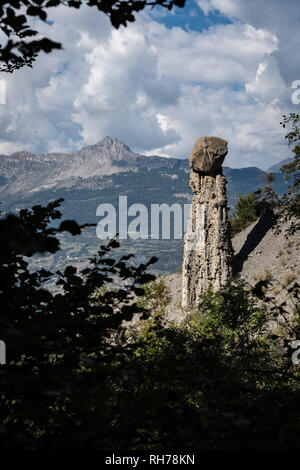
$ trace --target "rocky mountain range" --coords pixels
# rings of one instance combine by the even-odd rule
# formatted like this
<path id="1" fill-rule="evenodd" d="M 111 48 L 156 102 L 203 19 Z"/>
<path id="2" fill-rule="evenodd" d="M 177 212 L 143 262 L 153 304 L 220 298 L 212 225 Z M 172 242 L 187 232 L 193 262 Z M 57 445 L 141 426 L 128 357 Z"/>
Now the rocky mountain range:
<path id="1" fill-rule="evenodd" d="M 80 223 L 98 223 L 97 208 L 100 204 L 113 204 L 117 209 L 120 196 L 126 195 L 128 199 L 128 206 L 137 203 L 145 204 L 150 215 L 151 204 L 171 204 L 176 203 L 182 205 L 191 202 L 192 194 L 189 188 L 189 159 L 179 159 L 156 156 L 147 156 L 135 154 L 126 144 L 106 136 L 102 141 L 69 154 L 63 153 L 37 154 L 25 152 L 17 152 L 10 156 L 0 155 L 0 207 L 2 214 L 39 204 L 45 205 L 49 202 L 60 198 L 64 199 L 61 209 L 64 219 L 74 219 Z M 131 252 L 136 254 L 139 260 L 144 262 L 153 255 L 160 259 L 154 268 L 161 273 L 173 272 L 181 266 L 183 241 L 172 238 L 171 240 L 129 239 L 122 242 L 123 254 Z M 36 261 L 44 266 L 62 268 L 70 262 L 78 263 L 79 267 L 86 261 L 87 257 L 95 253 L 100 241 L 97 237 L 95 228 L 85 230 L 81 237 L 66 237 L 63 242 L 61 251 L 54 257 Z M 239 195 L 246 194 L 264 184 L 266 172 L 256 167 L 234 169 L 224 166 L 223 172 L 227 179 L 227 196 L 229 208 L 233 208 Z M 280 172 L 275 172 L 275 190 L 279 193 L 286 191 L 287 187 Z"/>
<path id="2" fill-rule="evenodd" d="M 95 144 L 84 147 L 77 151 L 69 154 L 61 153 L 36 154 L 23 151 L 17 152 L 11 155 L 0 155 L 0 198 L 2 202 L 5 196 L 19 193 L 23 194 L 46 190 L 50 188 L 75 186 L 84 180 L 88 183 L 89 179 L 101 176 L 114 175 L 123 172 L 137 172 L 145 170 L 161 169 L 170 170 L 181 170 L 189 171 L 188 159 L 180 159 L 157 156 L 146 156 L 134 153 L 124 142 L 107 137 Z M 224 166 L 224 173 L 230 183 L 241 179 L 246 185 L 248 178 L 244 179 L 245 173 L 252 179 L 254 175 L 258 182 L 262 182 L 265 172 L 257 168 L 253 167 L 238 169 L 231 169 Z M 283 189 L 281 175 L 277 175 L 277 189 L 280 193 Z M 281 164 L 276 164 L 270 171 L 278 172 Z"/>
<path id="3" fill-rule="evenodd" d="M 8 156 L 6 155 L 0 155 L 0 195 L 5 194 L 11 194 L 19 192 L 36 191 L 52 187 L 64 181 L 76 178 L 86 178 L 104 175 L 109 175 L 126 171 L 136 171 L 141 168 L 157 168 L 161 167 L 172 168 L 174 165 L 179 166 L 187 166 L 187 161 L 156 156 L 147 157 L 143 155 L 136 154 L 125 144 L 117 139 L 114 140 L 107 136 L 101 141 L 94 145 L 90 145 L 82 148 L 78 151 L 70 154 L 62 153 L 36 154 L 21 151 Z"/>

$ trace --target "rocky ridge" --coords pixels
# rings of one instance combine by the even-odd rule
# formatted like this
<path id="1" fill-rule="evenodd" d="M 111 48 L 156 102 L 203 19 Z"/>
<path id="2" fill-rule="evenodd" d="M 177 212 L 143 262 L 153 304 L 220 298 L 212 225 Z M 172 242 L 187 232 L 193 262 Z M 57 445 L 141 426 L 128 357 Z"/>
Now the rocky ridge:
<path id="1" fill-rule="evenodd" d="M 37 191 L 52 187 L 72 179 L 87 178 L 103 175 L 108 175 L 128 171 L 136 171 L 140 168 L 158 168 L 162 167 L 171 168 L 175 166 L 186 166 L 186 161 L 158 156 L 146 156 L 134 153 L 125 143 L 107 136 L 96 144 L 83 147 L 79 151 L 68 154 L 62 153 L 37 154 L 21 151 L 8 156 L 0 154 L 0 195 L 13 194 L 19 192 Z"/>

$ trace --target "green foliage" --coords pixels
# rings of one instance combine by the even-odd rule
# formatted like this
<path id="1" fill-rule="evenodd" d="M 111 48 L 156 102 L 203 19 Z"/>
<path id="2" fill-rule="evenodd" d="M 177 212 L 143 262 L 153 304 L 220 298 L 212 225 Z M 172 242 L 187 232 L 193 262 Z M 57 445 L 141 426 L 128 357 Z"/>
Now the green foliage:
<path id="1" fill-rule="evenodd" d="M 179 326 L 165 323 L 164 315 L 169 301 L 169 293 L 162 279 L 155 280 L 145 272 L 154 259 L 137 267 L 130 265 L 131 254 L 117 259 L 110 254 L 119 244 L 114 240 L 99 249 L 98 255 L 91 259 L 91 266 L 79 273 L 73 265 L 55 273 L 60 292 L 50 293 L 43 284 L 54 275 L 44 269 L 29 271 L 27 257 L 35 253 L 59 250 L 57 235 L 63 229 L 75 234 L 83 228 L 70 222 L 60 224 L 58 229 L 49 228 L 49 223 L 61 216 L 56 201 L 45 208 L 38 206 L 29 211 L 22 211 L 19 217 L 1 219 L 1 309 L 0 324 L 1 338 L 7 344 L 7 365 L 0 365 L 1 394 L 0 409 L 1 448 L 54 449 L 156 450 L 161 449 L 299 449 L 300 424 L 298 419 L 300 407 L 299 370 L 291 361 L 292 352 L 291 341 L 300 338 L 299 307 L 293 318 L 287 315 L 284 305 L 277 307 L 263 294 L 270 281 L 262 280 L 251 290 L 236 278 L 216 294 L 209 290 L 204 294 L 198 309 Z M 140 312 L 144 317 L 134 335 L 129 335 L 124 323 Z M 299 287 L 293 286 L 288 290 L 299 306 Z M 257 305 L 257 296 L 263 304 Z"/>
<path id="2" fill-rule="evenodd" d="M 294 157 L 293 161 L 291 163 L 284 165 L 281 167 L 281 171 L 284 173 L 288 180 L 292 179 L 292 184 L 289 186 L 295 190 L 300 186 L 300 146 L 296 145 L 293 149 Z"/>
<path id="3" fill-rule="evenodd" d="M 1 230 L 1 289 L 0 293 L 1 309 L 0 325 L 1 339 L 5 341 L 7 348 L 7 364 L 0 366 L 1 389 L 0 416 L 1 446 L 11 448 L 18 446 L 35 449 L 42 448 L 78 448 L 103 446 L 111 417 L 108 404 L 111 391 L 108 378 L 121 373 L 122 363 L 129 352 L 126 343 L 119 340 L 123 320 L 131 320 L 134 314 L 141 311 L 134 301 L 134 296 L 141 294 L 141 285 L 155 278 L 144 271 L 155 259 L 138 267 L 128 266 L 127 262 L 132 256 L 124 256 L 117 260 L 109 255 L 120 245 L 113 239 L 107 246 L 101 246 L 97 255 L 90 260 L 90 266 L 79 274 L 74 266 L 67 266 L 64 272 L 59 271 L 55 273 L 60 291 L 54 294 L 44 287 L 44 282 L 55 275 L 43 268 L 31 273 L 25 256 L 32 256 L 37 252 L 55 252 L 60 248 L 55 233 L 66 230 L 77 235 L 83 229 L 72 221 L 63 221 L 58 229 L 49 228 L 48 224 L 61 215 L 58 209 L 60 200 L 45 207 L 37 206 L 30 210 L 23 210 L 18 217 L 10 215 L 0 220 Z M 116 289 L 105 289 L 117 277 L 120 286 Z M 96 289 L 100 289 L 100 294 L 95 298 Z"/>
<path id="4" fill-rule="evenodd" d="M 299 191 L 300 185 L 300 145 L 300 129 L 299 127 L 300 115 L 291 112 L 289 116 L 284 115 L 281 123 L 284 128 L 288 127 L 290 129 L 285 137 L 289 145 L 296 144 L 293 149 L 294 157 L 292 162 L 282 166 L 281 171 L 286 182 L 291 182 L 288 186 L 288 191 L 280 195 L 275 192 L 274 187 L 275 176 L 271 173 L 268 174 L 266 184 L 258 189 L 252 197 L 251 192 L 248 196 L 250 201 L 239 200 L 232 218 L 232 232 L 233 236 L 252 222 L 255 216 L 256 212 L 260 215 L 267 213 L 272 220 L 273 225 L 277 232 L 281 230 L 280 226 L 281 222 L 289 222 L 288 234 L 293 234 L 299 230 L 300 226 L 299 220 L 300 216 L 300 195 Z M 249 222 L 247 225 L 247 209 L 249 217 Z M 243 203 L 247 206 L 244 208 Z"/>
<path id="5" fill-rule="evenodd" d="M 294 221 L 293 228 L 293 232 L 297 231 L 300 227 L 299 221 L 300 215 L 300 195 L 299 191 L 300 185 L 300 146 L 298 144 L 293 148 L 294 158 L 292 162 L 282 167 L 281 170 L 285 176 L 288 181 L 290 181 L 288 193 L 284 197 L 284 215 L 288 218 L 294 218 L 298 219 L 298 223 Z"/>
<path id="6" fill-rule="evenodd" d="M 165 314 L 166 307 L 170 301 L 170 294 L 169 290 L 166 285 L 164 279 L 161 277 L 143 286 L 143 295 L 137 302 L 138 306 L 145 308 L 153 316 L 157 314 L 161 315 Z"/>
<path id="7" fill-rule="evenodd" d="M 257 220 L 262 213 L 262 209 L 260 205 L 258 196 L 252 191 L 247 195 L 240 195 L 237 202 L 230 219 L 231 229 L 231 236 L 233 237 L 250 225 L 253 222 Z"/>
<path id="8" fill-rule="evenodd" d="M 289 145 L 297 142 L 300 141 L 300 136 L 299 121 L 300 117 L 299 114 L 295 113 L 290 113 L 289 116 L 283 115 L 283 119 L 281 123 L 279 124 L 281 124 L 283 128 L 289 128 L 289 132 L 286 134 L 285 138 L 288 142 Z"/>
<path id="9" fill-rule="evenodd" d="M 268 300 L 263 307 L 258 307 L 251 291 L 240 280 L 232 280 L 221 292 L 214 293 L 210 290 L 203 295 L 198 311 L 192 315 L 180 326 L 164 326 L 162 318 L 158 316 L 145 321 L 140 333 L 132 342 L 133 354 L 124 370 L 125 380 L 114 385 L 118 392 L 115 412 L 120 416 L 115 430 L 123 429 L 119 442 L 119 449 L 174 449 L 178 448 L 217 449 L 261 449 L 298 448 L 299 421 L 290 419 L 300 408 L 300 399 L 298 383 L 299 375 L 291 360 L 290 338 L 299 333 L 299 327 L 291 323 L 288 339 L 286 328 L 275 335 L 270 325 L 282 312 L 268 307 Z M 261 285 L 256 285 L 257 294 L 261 295 Z"/>
<path id="10" fill-rule="evenodd" d="M 300 196 L 299 192 L 300 182 L 300 130 L 299 125 L 300 119 L 300 115 L 291 112 L 289 116 L 284 115 L 281 123 L 284 128 L 288 127 L 289 131 L 285 137 L 289 145 L 295 144 L 292 150 L 294 155 L 293 161 L 280 167 L 286 181 L 290 182 L 287 192 L 280 196 L 274 192 L 274 184 L 275 178 L 272 173 L 268 173 L 266 184 L 258 189 L 255 193 L 250 193 L 246 196 L 240 196 L 233 213 L 231 220 L 232 232 L 232 237 L 245 228 L 259 216 L 268 211 L 273 219 L 278 231 L 280 228 L 278 222 L 285 221 L 290 221 L 289 233 L 292 234 L 299 230 L 300 226 L 299 222 L 300 214 Z"/>
<path id="11" fill-rule="evenodd" d="M 294 154 L 293 162 L 282 166 L 281 170 L 285 177 L 290 183 L 288 193 L 284 195 L 282 202 L 281 213 L 282 217 L 286 220 L 292 220 L 290 232 L 294 233 L 300 229 L 300 225 L 299 221 L 300 217 L 300 195 L 299 191 L 300 185 L 300 130 L 299 126 L 300 118 L 299 114 L 293 113 L 288 116 L 283 115 L 283 120 L 281 123 L 284 128 L 288 127 L 289 131 L 285 137 L 289 145 L 295 144 L 292 150 Z"/>
<path id="12" fill-rule="evenodd" d="M 213 339 L 215 348 L 219 355 L 224 354 L 226 359 L 230 358 L 230 364 L 232 368 L 251 367 L 259 368 L 262 362 L 267 365 L 270 359 L 267 348 L 268 340 L 267 342 L 270 318 L 266 309 L 262 307 L 257 306 L 251 292 L 246 286 L 244 282 L 238 279 L 232 279 L 225 288 L 216 293 L 209 289 L 203 295 L 198 311 L 190 316 L 187 321 L 188 326 L 196 329 L 202 337 Z"/>
<path id="13" fill-rule="evenodd" d="M 276 212 L 281 207 L 282 203 L 282 198 L 275 192 L 274 187 L 275 176 L 271 173 L 266 174 L 266 184 L 258 189 L 254 194 L 258 196 L 261 213 L 265 213 L 267 212 L 274 217 Z"/>

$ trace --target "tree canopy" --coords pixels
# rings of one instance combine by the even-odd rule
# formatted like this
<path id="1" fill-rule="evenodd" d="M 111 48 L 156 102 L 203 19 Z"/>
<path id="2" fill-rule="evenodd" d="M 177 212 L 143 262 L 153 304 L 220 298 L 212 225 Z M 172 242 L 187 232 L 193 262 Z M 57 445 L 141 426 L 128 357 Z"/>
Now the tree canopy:
<path id="1" fill-rule="evenodd" d="M 299 221 L 300 217 L 300 142 L 300 115 L 296 113 L 290 113 L 288 116 L 284 115 L 281 123 L 283 127 L 289 130 L 285 137 L 290 147 L 292 146 L 293 156 L 293 160 L 288 164 L 282 166 L 281 170 L 290 184 L 288 192 L 283 196 L 281 208 L 281 215 L 286 219 L 292 219 L 291 232 L 296 232 L 300 229 L 300 225 Z"/>
<path id="2" fill-rule="evenodd" d="M 29 210 L 21 210 L 19 215 L 10 214 L 0 220 L 1 247 L 0 254 L 0 275 L 1 279 L 0 300 L 1 308 L 0 325 L 1 339 L 7 346 L 7 364 L 0 366 L 0 430 L 2 447 L 19 446 L 29 448 L 60 446 L 59 439 L 65 440 L 66 434 L 70 434 L 75 445 L 79 441 L 82 446 L 93 435 L 93 425 L 89 431 L 83 428 L 90 419 L 98 421 L 101 427 L 108 418 L 105 409 L 110 393 L 108 386 L 109 378 L 119 373 L 124 359 L 129 352 L 126 341 L 120 342 L 116 339 L 123 321 L 130 321 L 135 313 L 144 313 L 145 309 L 136 305 L 134 299 L 143 293 L 142 284 L 154 279 L 153 275 L 145 272 L 148 266 L 157 259 L 153 258 L 147 263 L 139 266 L 129 265 L 132 254 L 117 259 L 109 254 L 120 245 L 112 239 L 107 246 L 101 246 L 97 255 L 90 259 L 90 266 L 80 273 L 70 264 L 62 273 L 59 269 L 54 273 L 43 268 L 32 271 L 28 260 L 37 253 L 56 253 L 59 248 L 58 234 L 65 231 L 77 236 L 84 227 L 71 220 L 62 221 L 56 229 L 52 223 L 61 217 L 58 199 L 44 207 L 38 205 Z M 54 279 L 59 290 L 54 292 L 47 288 L 47 282 Z M 81 427 L 79 423 L 86 412 L 89 418 Z M 115 280 L 116 288 L 108 288 Z M 70 442 L 65 442 L 66 449 L 70 446 Z"/>
<path id="3" fill-rule="evenodd" d="M 44 37 L 40 37 L 39 32 L 31 27 L 28 23 L 30 17 L 39 18 L 43 23 L 47 21 L 49 9 L 63 5 L 72 8 L 79 9 L 83 4 L 90 7 L 94 7 L 108 16 L 114 28 L 119 28 L 121 24 L 126 27 L 129 22 L 135 21 L 135 14 L 148 6 L 153 8 L 159 6 L 171 10 L 173 6 L 184 7 L 186 0 L 155 0 L 151 1 L 143 0 L 90 0 L 86 1 L 78 0 L 13 0 L 11 1 L 0 1 L 0 29 L 8 38 L 6 44 L 0 44 L 0 71 L 11 72 L 24 66 L 32 67 L 32 65 L 41 51 L 48 53 L 55 49 L 62 49 L 62 44 L 57 42 L 50 38 Z"/>
<path id="4" fill-rule="evenodd" d="M 220 292 L 214 293 L 209 289 L 202 297 L 201 302 L 180 325 L 166 323 L 166 308 L 169 302 L 168 290 L 161 279 L 156 281 L 146 270 L 156 259 L 136 267 L 131 262 L 132 254 L 118 258 L 111 254 L 119 247 L 115 239 L 100 248 L 98 254 L 90 259 L 90 266 L 79 273 L 74 265 L 53 273 L 43 268 L 33 269 L 28 261 L 36 253 L 55 253 L 59 248 L 59 233 L 65 231 L 78 236 L 83 228 L 74 221 L 63 221 L 55 229 L 52 223 L 61 217 L 58 200 L 45 207 L 40 206 L 0 219 L 0 272 L 1 280 L 0 299 L 1 307 L 0 326 L 1 338 L 7 344 L 7 363 L 0 365 L 0 422 L 1 448 L 50 449 L 152 450 L 169 449 L 299 449 L 299 413 L 300 409 L 299 386 L 299 369 L 291 359 L 294 352 L 291 342 L 299 337 L 299 285 L 292 286 L 286 293 L 294 298 L 295 316 L 289 316 L 284 305 L 276 306 L 263 293 L 269 281 L 260 281 L 251 289 L 237 279 L 233 279 Z M 123 321 L 130 321 L 136 313 L 142 314 L 141 321 L 124 325 Z M 48 279 L 55 279 L 58 292 L 47 288 Z M 265 303 L 259 305 L 257 298 Z"/>

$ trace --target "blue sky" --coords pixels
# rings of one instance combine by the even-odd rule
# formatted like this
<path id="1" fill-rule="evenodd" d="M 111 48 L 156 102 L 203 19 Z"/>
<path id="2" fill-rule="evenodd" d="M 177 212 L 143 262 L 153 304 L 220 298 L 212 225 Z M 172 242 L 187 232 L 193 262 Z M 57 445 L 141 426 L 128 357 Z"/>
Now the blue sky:
<path id="1" fill-rule="evenodd" d="M 288 5 L 278 0 L 187 0 L 186 8 L 170 12 L 164 9 L 145 10 L 137 15 L 137 20 L 126 28 L 113 29 L 107 17 L 93 8 L 84 7 L 78 10 L 62 7 L 52 9 L 48 19 L 52 24 L 39 23 L 40 33 L 63 43 L 64 49 L 47 55 L 42 53 L 32 69 L 23 69 L 5 77 L 7 95 L 6 106 L 0 105 L 0 153 L 10 154 L 20 150 L 35 152 L 70 152 L 99 141 L 106 135 L 123 140 L 136 152 L 183 158 L 187 158 L 196 139 L 202 135 L 216 135 L 228 140 L 229 151 L 226 164 L 232 167 L 258 166 L 265 169 L 289 155 L 280 121 L 283 114 L 300 111 L 291 99 L 293 81 L 300 79 L 300 58 L 299 39 L 300 8 L 297 0 L 289 0 Z"/>
<path id="2" fill-rule="evenodd" d="M 168 28 L 179 27 L 185 30 L 192 30 L 200 32 L 216 24 L 228 24 L 232 22 L 232 20 L 216 10 L 211 12 L 206 15 L 202 9 L 200 9 L 194 0 L 187 0 L 185 8 L 175 7 L 170 11 L 169 11 L 162 7 L 156 7 L 153 11 L 153 16 L 155 20 L 163 24 Z"/>

